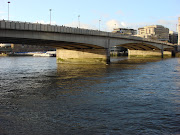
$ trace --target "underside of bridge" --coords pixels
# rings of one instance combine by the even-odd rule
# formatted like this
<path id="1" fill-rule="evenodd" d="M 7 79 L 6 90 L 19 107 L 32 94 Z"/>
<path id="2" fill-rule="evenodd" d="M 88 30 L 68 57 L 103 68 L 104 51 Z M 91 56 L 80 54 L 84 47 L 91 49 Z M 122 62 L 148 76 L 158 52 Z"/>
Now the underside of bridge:
<path id="1" fill-rule="evenodd" d="M 172 56 L 172 52 L 173 48 L 172 47 L 168 48 L 163 48 L 163 45 L 162 48 L 159 48 L 155 46 L 149 44 L 143 43 L 129 43 L 127 44 L 117 45 L 128 49 L 128 56 L 131 57 L 162 57 L 163 59 L 164 55 L 166 57 L 170 57 Z"/>
<path id="2" fill-rule="evenodd" d="M 18 44 L 31 45 L 44 46 L 48 46 L 56 48 L 72 49 L 102 49 L 104 48 L 96 45 L 94 45 L 81 43 L 67 42 L 60 41 L 48 40 L 32 39 L 34 40 L 30 39 L 22 38 L 21 39 L 15 38 L 7 38 L 3 37 L 5 38 L 0 38 L 0 43 L 7 43 L 8 40 L 8 43 Z"/>
<path id="3" fill-rule="evenodd" d="M 12 38 L 0 38 L 0 42 L 3 43 L 7 43 L 7 40 L 9 43 L 18 44 L 30 45 L 43 46 L 49 46 L 55 48 L 56 48 L 57 60 L 58 63 L 68 63 L 93 64 L 105 64 L 110 62 L 110 56 L 108 50 L 103 47 L 95 45 L 89 44 L 80 43 L 68 42 L 58 41 L 50 40 L 30 39 L 20 38 L 22 39 Z"/>
<path id="4" fill-rule="evenodd" d="M 151 51 L 156 50 L 160 50 L 163 48 L 159 48 L 155 46 L 149 44 L 143 43 L 129 43 L 127 44 L 117 45 L 125 48 L 126 48 L 130 50 L 144 50 L 149 51 L 147 50 Z M 174 49 L 172 48 L 165 48 L 162 50 L 166 51 L 170 51 Z"/>
<path id="5" fill-rule="evenodd" d="M 127 44 L 124 44 L 119 46 L 126 48 L 130 50 L 160 50 L 160 49 L 154 46 L 148 44 L 142 43 L 131 43 Z"/>

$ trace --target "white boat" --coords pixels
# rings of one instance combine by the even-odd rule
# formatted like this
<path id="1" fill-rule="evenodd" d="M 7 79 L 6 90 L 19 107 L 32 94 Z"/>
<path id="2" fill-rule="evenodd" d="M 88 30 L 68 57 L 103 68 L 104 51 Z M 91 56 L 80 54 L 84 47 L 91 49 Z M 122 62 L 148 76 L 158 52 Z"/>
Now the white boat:
<path id="1" fill-rule="evenodd" d="M 48 51 L 44 53 L 42 52 L 34 53 L 33 56 L 46 57 L 55 57 L 56 56 L 56 52 L 54 51 Z"/>

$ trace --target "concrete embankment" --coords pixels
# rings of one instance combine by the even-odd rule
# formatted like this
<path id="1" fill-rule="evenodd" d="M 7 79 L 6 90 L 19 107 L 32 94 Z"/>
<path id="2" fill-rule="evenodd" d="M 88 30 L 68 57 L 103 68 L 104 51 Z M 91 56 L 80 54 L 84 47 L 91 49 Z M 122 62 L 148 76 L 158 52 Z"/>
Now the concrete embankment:
<path id="1" fill-rule="evenodd" d="M 179 52 L 175 54 L 175 57 L 180 57 L 180 52 Z"/>
<path id="2" fill-rule="evenodd" d="M 141 50 L 128 50 L 128 56 L 131 57 L 146 57 L 150 58 L 153 57 L 162 57 L 162 54 L 164 58 L 165 57 L 171 57 L 172 56 L 172 52 L 168 51 L 163 51 L 163 54 L 162 53 L 161 51 L 155 51 Z"/>

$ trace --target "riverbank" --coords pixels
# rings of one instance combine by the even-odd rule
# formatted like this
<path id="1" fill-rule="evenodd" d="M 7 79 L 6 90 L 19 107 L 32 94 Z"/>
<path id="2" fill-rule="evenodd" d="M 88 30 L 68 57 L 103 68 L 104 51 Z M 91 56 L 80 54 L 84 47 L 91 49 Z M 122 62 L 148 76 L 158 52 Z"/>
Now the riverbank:
<path id="1" fill-rule="evenodd" d="M 45 52 L 19 52 L 4 54 L 5 53 L 0 54 L 0 58 L 2 55 L 3 57 L 8 56 L 34 56 L 49 57 L 55 57 L 56 55 L 56 51 L 49 51 Z"/>
<path id="2" fill-rule="evenodd" d="M 5 57 L 9 55 L 6 54 L 0 54 L 0 57 Z"/>

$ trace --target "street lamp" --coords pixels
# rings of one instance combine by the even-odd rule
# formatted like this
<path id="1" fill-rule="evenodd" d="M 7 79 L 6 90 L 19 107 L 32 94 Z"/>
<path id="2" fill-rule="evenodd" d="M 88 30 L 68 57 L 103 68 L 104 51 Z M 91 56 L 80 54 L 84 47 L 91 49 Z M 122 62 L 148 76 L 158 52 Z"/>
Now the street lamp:
<path id="1" fill-rule="evenodd" d="M 78 19 L 79 27 L 80 29 L 80 15 L 78 15 Z"/>
<path id="2" fill-rule="evenodd" d="M 52 9 L 49 9 L 50 13 L 50 26 L 51 24 L 51 13 Z"/>
<path id="3" fill-rule="evenodd" d="M 10 1 L 8 1 L 8 21 L 9 19 L 9 7 Z"/>
<path id="4" fill-rule="evenodd" d="M 99 32 L 100 30 L 100 24 L 101 20 L 99 20 Z"/>

